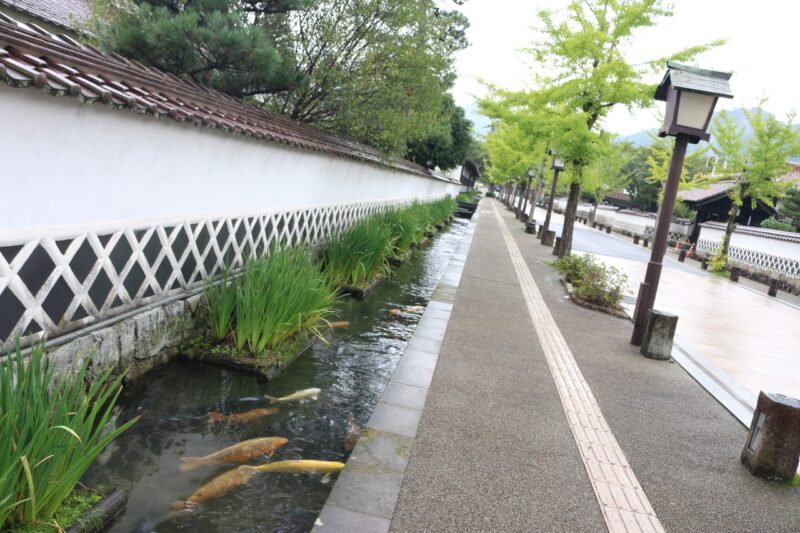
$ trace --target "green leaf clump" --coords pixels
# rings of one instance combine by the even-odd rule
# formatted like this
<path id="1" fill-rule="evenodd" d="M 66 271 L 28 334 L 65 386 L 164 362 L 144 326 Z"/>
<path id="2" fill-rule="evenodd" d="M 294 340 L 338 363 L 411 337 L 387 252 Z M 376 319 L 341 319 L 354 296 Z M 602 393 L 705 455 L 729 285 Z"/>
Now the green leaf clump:
<path id="1" fill-rule="evenodd" d="M 558 259 L 554 264 L 555 268 L 565 277 L 566 281 L 574 285 L 574 294 L 582 301 L 603 307 L 613 309 L 618 307 L 622 299 L 622 294 L 629 278 L 617 268 L 606 266 L 597 262 L 594 258 L 588 255 L 569 255 Z"/>
<path id="2" fill-rule="evenodd" d="M 91 359 L 87 357 L 74 373 L 55 373 L 54 368 L 47 359 L 42 345 L 34 343 L 26 360 L 18 343 L 16 351 L 0 363 L 0 524 L 4 529 L 29 524 L 36 524 L 52 520 L 57 511 L 74 490 L 80 479 L 102 450 L 138 419 L 133 419 L 121 425 L 109 424 L 116 401 L 121 391 L 121 376 L 111 380 L 110 369 L 90 381 L 88 371 Z"/>
<path id="3" fill-rule="evenodd" d="M 224 268 L 220 281 L 208 281 L 205 291 L 212 337 L 218 342 L 229 338 L 240 352 L 246 351 L 259 357 L 299 333 L 319 334 L 320 323 L 335 314 L 334 306 L 337 296 L 336 289 L 322 272 L 308 249 L 280 246 L 272 249 L 267 257 L 247 261 L 240 275 L 232 279 L 228 270 Z"/>

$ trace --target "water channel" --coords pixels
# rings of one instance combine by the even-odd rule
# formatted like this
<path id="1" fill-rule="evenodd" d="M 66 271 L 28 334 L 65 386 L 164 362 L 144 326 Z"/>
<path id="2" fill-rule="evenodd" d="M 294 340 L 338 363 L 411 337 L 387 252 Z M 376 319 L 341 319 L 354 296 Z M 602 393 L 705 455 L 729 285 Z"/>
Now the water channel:
<path id="1" fill-rule="evenodd" d="M 457 218 L 454 223 L 413 256 L 411 261 L 395 269 L 392 278 L 383 282 L 365 301 L 343 300 L 340 319 L 352 322 L 349 329 L 334 330 L 329 344 L 319 344 L 302 356 L 279 377 L 268 384 L 258 383 L 254 378 L 207 365 L 175 363 L 146 376 L 140 385 L 125 393 L 121 401 L 121 420 L 140 415 L 140 420 L 104 452 L 88 475 L 88 485 L 122 488 L 128 495 L 127 512 L 113 525 L 112 532 L 230 531 L 247 532 L 309 532 L 335 480 L 325 484 L 319 475 L 267 473 L 255 477 L 251 483 L 204 504 L 191 512 L 172 513 L 170 502 L 185 499 L 201 485 L 232 466 L 206 467 L 179 473 L 180 456 L 202 456 L 247 439 L 269 436 L 284 436 L 290 443 L 278 450 L 271 461 L 294 459 L 345 461 L 348 456 L 343 444 L 347 417 L 351 412 L 359 425 L 365 426 L 421 315 L 418 309 L 400 313 L 391 310 L 426 305 L 448 262 L 466 232 L 467 224 Z M 207 425 L 207 412 L 237 413 L 268 405 L 263 394 L 279 397 L 313 386 L 322 389 L 318 402 L 279 404 L 280 413 L 245 426 Z"/>

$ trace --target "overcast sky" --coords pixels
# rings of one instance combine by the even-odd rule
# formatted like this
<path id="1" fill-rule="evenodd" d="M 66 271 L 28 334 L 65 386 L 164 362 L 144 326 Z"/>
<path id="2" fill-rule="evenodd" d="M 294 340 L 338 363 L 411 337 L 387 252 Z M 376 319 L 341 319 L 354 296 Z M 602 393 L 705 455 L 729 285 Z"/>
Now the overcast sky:
<path id="1" fill-rule="evenodd" d="M 767 109 L 781 116 L 791 109 L 797 109 L 800 100 L 800 67 L 797 62 L 800 45 L 800 0 L 674 0 L 674 17 L 662 19 L 655 27 L 642 30 L 632 42 L 630 57 L 635 62 L 667 55 L 670 51 L 719 38 L 726 38 L 728 43 L 699 57 L 693 64 L 708 68 L 733 71 L 731 83 L 735 97 L 730 101 L 723 101 L 721 108 L 753 107 L 763 95 L 769 98 Z M 472 22 L 467 34 L 472 46 L 457 56 L 458 79 L 453 91 L 457 103 L 468 108 L 485 92 L 478 78 L 510 89 L 524 89 L 532 78 L 525 53 L 520 50 L 535 40 L 536 10 L 543 7 L 563 10 L 568 4 L 569 0 L 468 0 L 461 10 Z M 613 111 L 606 124 L 609 130 L 625 135 L 655 127 L 658 122 L 654 110 L 640 111 L 632 114 L 622 107 Z M 660 81 L 661 74 L 653 74 L 652 82 Z"/>

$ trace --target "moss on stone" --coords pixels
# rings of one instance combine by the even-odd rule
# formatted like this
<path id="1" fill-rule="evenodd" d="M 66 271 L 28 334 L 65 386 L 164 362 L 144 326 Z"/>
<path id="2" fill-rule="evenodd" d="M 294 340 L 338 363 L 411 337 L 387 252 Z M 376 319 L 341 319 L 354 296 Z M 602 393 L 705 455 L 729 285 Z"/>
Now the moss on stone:
<path id="1" fill-rule="evenodd" d="M 93 507 L 103 499 L 103 496 L 97 492 L 80 489 L 76 489 L 63 503 L 50 522 L 45 522 L 25 525 L 11 530 L 11 533 L 44 533 L 57 532 L 71 527 L 79 523 L 83 517 L 85 517 Z M 87 523 L 83 525 L 88 529 L 92 529 L 91 524 Z"/>

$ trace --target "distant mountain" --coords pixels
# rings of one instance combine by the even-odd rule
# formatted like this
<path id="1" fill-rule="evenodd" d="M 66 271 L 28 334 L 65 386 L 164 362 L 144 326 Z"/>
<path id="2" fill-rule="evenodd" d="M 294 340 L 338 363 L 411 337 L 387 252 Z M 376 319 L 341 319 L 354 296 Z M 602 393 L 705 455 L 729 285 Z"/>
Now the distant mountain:
<path id="1" fill-rule="evenodd" d="M 653 143 L 650 134 L 656 135 L 658 131 L 657 127 L 649 130 L 643 130 L 631 135 L 619 137 L 618 140 L 630 142 L 635 146 L 648 146 Z M 735 121 L 740 126 L 745 128 L 745 137 L 749 137 L 752 133 L 752 130 L 747 119 L 743 108 L 738 108 L 733 110 L 729 110 L 728 113 Z"/>

